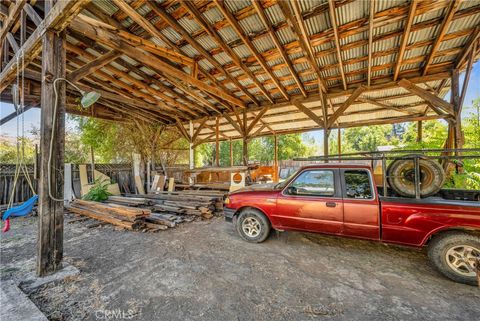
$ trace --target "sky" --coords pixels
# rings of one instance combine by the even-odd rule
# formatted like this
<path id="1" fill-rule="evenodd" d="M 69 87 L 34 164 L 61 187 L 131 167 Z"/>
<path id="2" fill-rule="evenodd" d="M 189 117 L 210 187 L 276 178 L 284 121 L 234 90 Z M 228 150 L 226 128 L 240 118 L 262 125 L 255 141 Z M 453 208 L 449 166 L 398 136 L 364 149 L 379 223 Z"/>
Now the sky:
<path id="1" fill-rule="evenodd" d="M 476 98 L 480 97 L 480 61 L 474 64 L 462 112 L 463 117 L 473 111 L 470 107 L 472 106 L 472 101 Z M 25 113 L 23 121 L 24 121 L 25 135 L 28 135 L 28 131 L 33 127 L 38 128 L 40 127 L 40 108 L 32 108 Z M 17 127 L 17 123 L 15 119 L 3 125 L 0 129 L 0 135 L 5 136 L 16 137 Z M 323 145 L 323 130 L 310 131 L 308 134 L 314 138 L 318 147 Z M 0 114 L 2 118 L 14 111 L 13 105 L 1 102 L 0 105 Z M 462 73 L 460 80 L 460 86 L 462 86 L 465 73 Z M 73 126 L 73 123 L 67 124 L 67 130 Z M 449 102 L 450 93 L 449 92 L 445 98 Z M 22 121 L 21 117 L 19 121 Z"/>

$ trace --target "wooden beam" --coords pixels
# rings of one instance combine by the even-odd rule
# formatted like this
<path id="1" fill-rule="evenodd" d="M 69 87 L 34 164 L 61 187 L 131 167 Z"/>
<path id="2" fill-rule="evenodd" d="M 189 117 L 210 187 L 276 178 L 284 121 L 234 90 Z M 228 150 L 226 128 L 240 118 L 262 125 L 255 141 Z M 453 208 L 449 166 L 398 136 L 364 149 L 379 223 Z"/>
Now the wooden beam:
<path id="1" fill-rule="evenodd" d="M 287 65 L 289 71 L 302 94 L 306 98 L 307 94 L 303 85 L 295 70 L 293 65 L 290 59 L 286 53 L 275 32 L 273 26 L 268 18 L 265 13 L 264 10 L 259 1 L 251 1 L 264 27 L 269 34 L 271 38 L 282 58 Z"/>
<path id="2" fill-rule="evenodd" d="M 230 25 L 236 32 L 239 36 L 245 45 L 248 47 L 252 54 L 259 63 L 263 69 L 269 76 L 275 84 L 285 99 L 289 100 L 289 96 L 283 86 L 277 78 L 270 69 L 265 60 L 258 51 L 253 44 L 247 35 L 246 35 L 233 14 L 226 8 L 222 0 L 214 0 L 217 7 L 226 19 Z"/>
<path id="3" fill-rule="evenodd" d="M 471 74 L 473 67 L 474 60 L 477 47 L 477 44 L 475 43 L 470 53 L 470 55 L 465 73 L 465 77 L 463 82 L 461 94 L 459 98 L 458 107 L 458 112 L 457 110 L 458 118 L 459 116 L 460 118 L 463 105 L 466 95 Z"/>
<path id="4" fill-rule="evenodd" d="M 58 1 L 48 13 L 43 21 L 32 34 L 28 38 L 19 51 L 9 62 L 0 74 L 0 93 L 4 90 L 21 70 L 17 70 L 17 58 L 22 61 L 22 56 L 24 57 L 22 66 L 27 66 L 38 54 L 41 50 L 41 44 L 42 36 L 45 34 L 46 30 L 54 30 L 58 32 L 62 31 L 66 27 L 73 17 L 77 15 L 90 0 L 64 0 L 62 1 Z"/>
<path id="5" fill-rule="evenodd" d="M 412 0 L 410 4 L 410 7 L 406 22 L 404 27 L 404 31 L 402 35 L 402 38 L 399 52 L 398 53 L 397 62 L 395 66 L 393 80 L 396 81 L 401 68 L 404 55 L 406 47 L 408 43 L 410 32 L 413 22 L 414 19 L 417 6 L 418 0 Z"/>
<path id="6" fill-rule="evenodd" d="M 410 111 L 400 107 L 394 106 L 390 104 L 383 102 L 384 103 L 374 100 L 375 99 L 362 98 L 358 98 L 357 100 L 362 102 L 367 103 L 378 106 L 383 108 L 397 111 L 403 113 L 413 115 L 411 114 L 416 114 L 416 112 Z"/>
<path id="7" fill-rule="evenodd" d="M 251 131 L 261 119 L 265 113 L 269 110 L 269 106 L 265 106 L 255 117 L 249 125 L 246 131 L 246 135 L 248 135 Z"/>
<path id="8" fill-rule="evenodd" d="M 76 70 L 70 73 L 67 78 L 69 81 L 76 82 L 84 77 L 93 73 L 97 70 L 100 69 L 114 60 L 121 56 L 121 52 L 113 50 L 93 60 Z"/>
<path id="9" fill-rule="evenodd" d="M 123 0 L 112 0 L 114 4 L 127 14 L 129 18 L 130 18 L 134 21 L 144 29 L 152 36 L 161 39 L 165 37 L 153 24 L 141 15 L 133 8 L 127 3 Z M 162 56 L 175 62 L 190 66 L 193 66 L 194 62 L 191 58 L 184 55 L 168 49 L 160 47 L 164 51 Z"/>
<path id="10" fill-rule="evenodd" d="M 480 38 L 480 26 L 477 26 L 467 41 L 466 44 L 463 49 L 461 54 L 458 57 L 455 64 L 455 69 L 460 69 L 463 64 L 465 60 L 473 49 L 474 46 Z"/>
<path id="11" fill-rule="evenodd" d="M 193 2 L 184 0 L 180 0 L 181 4 L 186 8 L 195 19 L 212 38 L 214 38 L 224 52 L 230 56 L 237 67 L 242 69 L 245 74 L 252 80 L 266 98 L 273 104 L 273 99 L 268 91 L 258 80 L 256 76 L 252 72 L 249 68 L 248 69 L 238 56 L 223 40 L 217 30 L 215 30 L 209 22 L 205 20 L 205 19 L 198 9 L 195 6 Z"/>
<path id="12" fill-rule="evenodd" d="M 8 32 L 6 36 L 6 38 L 10 44 L 15 54 L 19 51 L 20 48 L 19 47 L 13 35 L 9 32 Z"/>
<path id="13" fill-rule="evenodd" d="M 216 123 L 215 130 L 215 164 L 218 168 L 220 166 L 220 162 L 219 160 L 220 156 L 219 149 L 219 119 L 220 118 L 216 117 L 215 122 Z"/>
<path id="14" fill-rule="evenodd" d="M 66 57 L 64 45 L 65 41 L 65 32 L 58 33 L 48 29 L 42 37 L 42 78 L 41 101 L 40 160 L 40 178 L 38 186 L 38 235 L 37 248 L 36 271 L 37 276 L 41 277 L 58 270 L 62 268 L 61 264 L 63 257 L 63 192 L 64 182 L 63 178 L 64 162 L 66 86 L 64 82 L 57 83 L 58 98 L 55 94 L 54 87 L 55 78 L 65 78 L 66 62 Z M 49 0 L 45 2 L 45 10 L 49 13 L 55 10 L 56 5 L 52 9 L 53 1 Z M 51 196 L 61 200 L 54 200 Z"/>
<path id="15" fill-rule="evenodd" d="M 323 120 L 319 117 L 312 111 L 308 108 L 303 105 L 302 103 L 298 102 L 294 102 L 294 106 L 306 115 L 312 120 L 319 125 L 319 126 L 324 127 L 324 125 Z"/>
<path id="16" fill-rule="evenodd" d="M 247 134 L 241 129 L 241 127 L 243 125 L 238 125 L 240 124 L 236 122 L 226 113 L 223 114 L 223 115 L 226 120 L 237 130 L 239 134 L 243 136 Z"/>
<path id="17" fill-rule="evenodd" d="M 331 128 L 334 123 L 345 111 L 366 89 L 364 86 L 360 86 L 351 94 L 341 107 L 339 107 L 329 119 L 327 128 Z"/>
<path id="18" fill-rule="evenodd" d="M 453 105 L 445 101 L 439 97 L 432 93 L 414 84 L 410 81 L 406 79 L 403 79 L 398 82 L 399 86 L 404 88 L 414 94 L 431 103 L 433 106 L 438 107 L 450 114 L 453 115 L 454 112 Z"/>
<path id="19" fill-rule="evenodd" d="M 217 60 L 194 39 L 187 30 L 174 19 L 161 7 L 154 2 L 148 2 L 148 4 L 153 11 L 163 19 L 177 32 L 193 47 L 206 59 L 216 68 L 231 82 L 249 98 L 254 104 L 259 105 L 258 100 L 247 90 L 242 86 L 238 80 L 230 75 Z M 123 1 L 121 0 L 114 0 L 117 1 Z"/>
<path id="20" fill-rule="evenodd" d="M 202 129 L 203 129 L 205 125 L 208 120 L 208 119 L 206 116 L 200 123 L 196 130 L 195 130 L 194 134 L 192 138 L 192 142 L 195 142 Z"/>
<path id="21" fill-rule="evenodd" d="M 32 21 L 33 21 L 36 26 L 39 26 L 42 20 L 41 18 L 32 6 L 28 3 L 26 3 L 24 9 L 27 14 Z"/>
<path id="22" fill-rule="evenodd" d="M 338 63 L 338 68 L 341 74 L 342 80 L 342 82 L 344 90 L 347 90 L 347 85 L 346 80 L 343 63 L 341 55 L 341 48 L 339 38 L 339 34 L 337 25 L 337 21 L 335 9 L 335 4 L 332 0 L 328 0 L 329 6 L 329 12 L 331 24 L 334 32 L 334 37 L 337 57 Z"/>
<path id="23" fill-rule="evenodd" d="M 371 80 L 372 59 L 373 47 L 373 36 L 374 26 L 375 6 L 375 2 L 374 0 L 370 0 L 369 3 L 370 10 L 369 19 L 369 36 L 368 55 L 368 59 L 367 66 L 368 64 L 367 79 L 367 85 L 370 86 Z"/>
<path id="24" fill-rule="evenodd" d="M 460 0 L 449 1 L 451 2 L 447 10 L 447 14 L 444 18 L 439 30 L 438 35 L 430 51 L 430 53 L 425 63 L 423 70 L 422 75 L 426 75 L 435 56 L 435 53 L 440 46 L 453 18 L 455 13 L 459 6 L 461 2 Z"/>
<path id="25" fill-rule="evenodd" d="M 298 35 L 300 46 L 305 54 L 310 65 L 315 72 L 319 81 L 321 88 L 324 92 L 327 92 L 327 86 L 323 78 L 319 67 L 315 59 L 315 54 L 311 44 L 302 14 L 299 6 L 299 2 L 294 0 L 295 1 L 289 1 L 294 10 L 295 18 L 294 18 L 286 1 L 279 1 L 278 3 L 285 17 L 288 24 L 292 29 L 294 33 Z"/>
<path id="26" fill-rule="evenodd" d="M 244 107 L 243 101 L 231 95 L 226 93 L 219 89 L 211 86 L 193 77 L 189 74 L 140 49 L 133 47 L 117 35 L 117 33 L 112 32 L 115 28 L 98 21 L 96 22 L 97 26 L 89 24 L 90 21 L 95 20 L 82 15 L 80 15 L 69 25 L 72 29 L 77 31 L 92 39 L 94 39 L 112 48 L 121 52 L 161 73 L 165 73 L 193 85 L 202 90 L 209 92 L 218 97 L 230 102 L 235 105 Z"/>
<path id="27" fill-rule="evenodd" d="M 176 118 L 176 122 L 175 124 L 184 138 L 191 143 L 193 143 L 192 138 L 187 132 L 182 123 L 178 118 Z"/>
<path id="28" fill-rule="evenodd" d="M 17 21 L 27 1 L 28 0 L 17 0 L 11 7 L 9 11 L 7 19 L 3 22 L 2 27 L 0 31 L 0 44 L 4 44 L 3 43 L 8 33 L 12 27 Z"/>

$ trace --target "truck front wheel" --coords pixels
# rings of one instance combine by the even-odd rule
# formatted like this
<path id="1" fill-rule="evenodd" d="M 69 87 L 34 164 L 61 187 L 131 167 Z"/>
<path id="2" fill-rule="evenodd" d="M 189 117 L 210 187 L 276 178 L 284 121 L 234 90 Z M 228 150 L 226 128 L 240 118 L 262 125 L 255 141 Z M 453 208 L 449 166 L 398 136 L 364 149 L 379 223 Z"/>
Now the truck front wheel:
<path id="1" fill-rule="evenodd" d="M 242 238 L 247 241 L 255 243 L 260 243 L 264 241 L 269 235 L 271 228 L 270 223 L 267 217 L 262 213 L 257 210 L 248 208 L 241 211 L 236 222 L 236 227 L 237 231 Z"/>
<path id="2" fill-rule="evenodd" d="M 480 237 L 475 235 L 461 232 L 448 232 L 433 238 L 429 246 L 428 251 L 428 255 L 431 261 L 438 270 L 444 275 L 454 281 L 461 283 L 472 285 L 477 285 L 479 281 L 477 271 L 480 258 Z"/>

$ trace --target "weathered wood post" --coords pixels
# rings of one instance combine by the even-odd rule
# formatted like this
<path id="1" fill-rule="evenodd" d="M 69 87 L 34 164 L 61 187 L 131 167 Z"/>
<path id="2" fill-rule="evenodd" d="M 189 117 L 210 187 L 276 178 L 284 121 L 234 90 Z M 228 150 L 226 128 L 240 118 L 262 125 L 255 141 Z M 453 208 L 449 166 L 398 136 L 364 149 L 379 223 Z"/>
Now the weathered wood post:
<path id="1" fill-rule="evenodd" d="M 274 165 L 273 163 L 274 168 L 274 172 L 273 179 L 274 182 L 278 182 L 279 178 L 278 165 L 278 139 L 277 135 L 274 135 Z"/>
<path id="2" fill-rule="evenodd" d="M 423 136 L 423 126 L 422 121 L 418 121 L 417 124 L 417 141 L 418 143 L 422 142 Z"/>
<path id="3" fill-rule="evenodd" d="M 47 30 L 43 36 L 42 53 L 42 77 L 41 100 L 41 120 L 40 161 L 39 200 L 38 211 L 39 215 L 36 272 L 38 276 L 43 276 L 49 273 L 54 272 L 60 268 L 63 257 L 63 202 L 53 201 L 49 195 L 49 184 L 51 184 L 52 193 L 55 198 L 63 199 L 64 181 L 63 183 L 64 160 L 66 88 L 64 82 L 57 82 L 58 96 L 58 101 L 55 124 L 53 123 L 55 96 L 53 85 L 56 78 L 65 77 L 66 56 L 64 47 L 65 41 L 65 32 L 57 34 L 53 31 Z M 53 125 L 55 128 L 55 135 L 52 148 L 51 175 L 49 182 L 47 173 L 50 143 Z M 45 4 L 45 13 L 53 7 L 53 0 L 47 0 Z"/>
<path id="4" fill-rule="evenodd" d="M 215 136 L 215 164 L 218 168 L 220 166 L 220 162 L 219 160 L 220 156 L 219 149 L 219 117 L 216 117 L 216 121 Z"/>

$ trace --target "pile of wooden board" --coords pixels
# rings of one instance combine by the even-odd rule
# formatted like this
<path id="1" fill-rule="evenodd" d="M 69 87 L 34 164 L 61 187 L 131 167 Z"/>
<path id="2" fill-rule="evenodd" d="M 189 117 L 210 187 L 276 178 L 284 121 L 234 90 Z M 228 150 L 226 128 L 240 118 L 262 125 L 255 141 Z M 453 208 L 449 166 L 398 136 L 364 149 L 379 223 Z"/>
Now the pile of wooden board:
<path id="1" fill-rule="evenodd" d="M 124 206 L 116 204 L 108 204 L 96 202 L 80 200 L 74 200 L 70 205 L 68 209 L 73 213 L 85 216 L 131 230 L 136 230 L 141 229 L 144 225 L 144 219 L 152 213 L 149 209 Z"/>
<path id="2" fill-rule="evenodd" d="M 180 215 L 193 215 L 204 218 L 210 218 L 216 215 L 221 215 L 223 211 L 223 193 L 208 193 L 197 191 L 184 191 L 180 192 L 162 192 L 155 194 L 134 195 L 120 196 L 110 196 L 107 202 L 130 206 L 142 206 L 150 209 L 155 212 L 159 212 Z"/>

